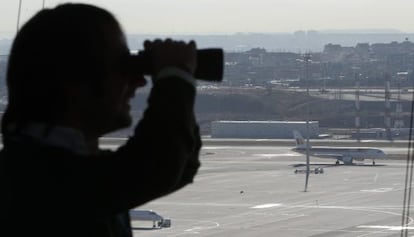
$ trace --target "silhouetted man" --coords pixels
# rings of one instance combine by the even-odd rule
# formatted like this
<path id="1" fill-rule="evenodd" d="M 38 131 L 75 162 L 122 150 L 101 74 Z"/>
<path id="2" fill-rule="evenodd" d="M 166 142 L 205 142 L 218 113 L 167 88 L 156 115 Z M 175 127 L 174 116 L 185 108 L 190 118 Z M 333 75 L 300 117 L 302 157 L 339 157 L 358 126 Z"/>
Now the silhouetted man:
<path id="1" fill-rule="evenodd" d="M 192 76 L 196 66 L 196 48 L 194 42 L 187 43 L 168 40 L 146 41 L 144 47 L 151 60 L 153 85 L 148 101 L 148 106 L 132 137 L 116 151 L 103 151 L 98 148 L 98 138 L 105 134 L 130 125 L 131 121 L 129 100 L 134 96 L 134 90 L 146 84 L 145 79 L 130 62 L 130 56 L 124 35 L 117 21 L 109 12 L 93 6 L 81 4 L 64 4 L 55 8 L 40 11 L 23 26 L 14 40 L 8 64 L 7 79 L 9 102 L 2 121 L 3 149 L 0 154 L 0 236 L 114 236 L 132 236 L 128 210 L 142 204 L 175 191 L 192 182 L 200 164 L 198 158 L 201 143 L 193 109 L 195 94 L 194 80 Z"/>

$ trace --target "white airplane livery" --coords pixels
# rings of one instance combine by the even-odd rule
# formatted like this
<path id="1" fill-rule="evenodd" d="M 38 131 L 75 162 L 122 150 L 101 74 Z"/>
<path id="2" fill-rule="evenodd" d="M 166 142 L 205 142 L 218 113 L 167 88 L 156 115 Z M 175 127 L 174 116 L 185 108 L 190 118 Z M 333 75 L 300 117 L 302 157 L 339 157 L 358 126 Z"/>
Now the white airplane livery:
<path id="1" fill-rule="evenodd" d="M 358 161 L 362 161 L 365 159 L 372 159 L 373 165 L 375 165 L 375 159 L 387 159 L 387 156 L 382 149 L 367 147 L 336 147 L 324 146 L 312 147 L 309 143 L 309 155 L 315 157 L 336 159 L 336 165 L 341 161 L 346 165 L 354 164 L 353 163 L 354 160 Z M 301 134 L 297 131 L 293 131 L 294 138 L 296 141 L 296 147 L 291 150 L 302 154 L 306 154 L 307 150 L 305 141 Z"/>

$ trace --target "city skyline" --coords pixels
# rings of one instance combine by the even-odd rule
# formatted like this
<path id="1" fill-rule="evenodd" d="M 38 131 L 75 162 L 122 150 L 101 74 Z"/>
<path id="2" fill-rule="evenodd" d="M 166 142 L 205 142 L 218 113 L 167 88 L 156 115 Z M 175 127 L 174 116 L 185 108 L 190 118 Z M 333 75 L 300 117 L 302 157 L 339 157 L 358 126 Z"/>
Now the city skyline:
<path id="1" fill-rule="evenodd" d="M 315 0 L 311 1 L 303 0 L 228 0 L 224 1 L 218 0 L 143 0 L 139 1 L 125 0 L 97 0 L 93 1 L 77 1 L 80 2 L 91 3 L 111 11 L 118 19 L 125 30 L 129 34 L 233 34 L 239 32 L 248 33 L 292 33 L 299 30 L 314 30 L 319 31 L 340 30 L 344 31 L 371 30 L 395 30 L 407 33 L 414 32 L 414 15 L 410 12 L 414 7 L 414 2 L 407 0 L 396 0 L 392 1 L 382 0 Z M 6 35 L 12 36 L 16 32 L 19 0 L 1 0 L 0 5 L 0 13 L 2 20 L 0 24 L 0 37 Z M 43 0 L 22 1 L 20 24 L 22 24 L 36 12 L 42 8 Z M 45 1 L 45 7 L 53 7 L 65 1 L 55 0 Z"/>

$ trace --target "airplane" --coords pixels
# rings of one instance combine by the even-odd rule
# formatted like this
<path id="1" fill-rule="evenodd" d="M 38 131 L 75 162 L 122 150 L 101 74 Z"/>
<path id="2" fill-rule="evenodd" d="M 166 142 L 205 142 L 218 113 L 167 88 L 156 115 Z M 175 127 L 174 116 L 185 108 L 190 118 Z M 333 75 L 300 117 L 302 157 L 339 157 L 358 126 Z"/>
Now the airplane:
<path id="1" fill-rule="evenodd" d="M 378 148 L 362 147 L 336 147 L 324 146 L 312 147 L 309 143 L 309 155 L 315 157 L 336 159 L 336 165 L 339 165 L 340 160 L 346 165 L 352 165 L 354 160 L 358 161 L 362 161 L 365 159 L 372 159 L 372 164 L 375 165 L 375 159 L 388 159 L 384 151 Z M 295 130 L 293 132 L 294 138 L 296 142 L 296 147 L 291 150 L 302 154 L 306 154 L 307 150 L 305 141 L 300 132 Z"/>

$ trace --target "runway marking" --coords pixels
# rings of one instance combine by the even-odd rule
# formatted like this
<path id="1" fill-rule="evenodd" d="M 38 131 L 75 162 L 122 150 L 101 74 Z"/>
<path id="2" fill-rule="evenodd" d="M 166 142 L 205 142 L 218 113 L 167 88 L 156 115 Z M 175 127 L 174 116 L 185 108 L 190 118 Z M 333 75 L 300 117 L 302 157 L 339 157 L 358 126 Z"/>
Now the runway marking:
<path id="1" fill-rule="evenodd" d="M 379 176 L 379 174 L 377 172 L 376 175 L 374 177 L 374 183 L 376 183 Z"/>
<path id="2" fill-rule="evenodd" d="M 290 206 L 293 207 L 299 207 L 304 208 L 302 207 L 311 208 L 332 209 L 338 209 L 356 211 L 370 212 L 379 213 L 396 216 L 403 216 L 399 213 L 388 211 L 380 210 L 385 208 L 375 207 L 361 207 L 363 206 L 358 207 L 338 206 L 312 206 L 302 205 L 298 205 L 296 206 Z M 388 230 L 401 230 L 401 228 L 413 228 L 414 230 L 414 227 L 404 227 L 396 226 L 395 227 L 400 229 L 392 229 L 388 228 L 388 226 L 381 226 L 377 225 L 378 226 L 372 225 L 371 227 L 368 225 L 361 225 L 357 227 L 366 228 L 378 228 L 379 230 L 380 226 L 383 230 L 379 232 L 382 232 Z M 406 225 L 411 225 L 414 221 L 412 217 L 408 216 L 409 221 Z M 360 235 L 359 237 L 366 236 L 364 235 Z M 394 226 L 389 226 L 390 227 L 394 227 Z M 370 235 L 371 233 L 367 234 Z"/>
<path id="3" fill-rule="evenodd" d="M 248 207 L 252 205 L 253 204 L 237 203 L 228 203 L 208 202 L 177 202 L 159 201 L 154 201 L 153 203 L 157 205 L 165 205 L 184 206 L 197 206 L 206 207 L 204 206 L 211 207 Z"/>
<path id="4" fill-rule="evenodd" d="M 206 225 L 204 226 L 195 226 L 189 229 L 185 229 L 184 231 L 186 232 L 190 232 L 195 234 L 199 234 L 201 230 L 207 230 L 217 228 L 221 225 L 217 222 L 211 221 L 203 221 L 201 222 L 203 223 L 199 222 L 196 224 L 201 224 L 206 223 Z"/>
<path id="5" fill-rule="evenodd" d="M 408 230 L 414 230 L 414 227 L 410 227 L 406 226 L 405 227 L 399 226 L 388 226 L 372 225 L 360 225 L 362 226 L 357 226 L 357 228 L 361 228 L 378 229 L 383 229 L 391 231 L 399 231 L 407 229 Z"/>
<path id="6" fill-rule="evenodd" d="M 393 191 L 393 188 L 377 188 L 379 189 L 364 190 L 359 190 L 362 192 L 370 192 L 379 193 L 383 193 Z"/>
<path id="7" fill-rule="evenodd" d="M 269 208 L 282 206 L 282 204 L 278 203 L 269 203 L 271 204 L 267 204 L 257 205 L 250 208 L 254 209 L 260 209 Z"/>
<path id="8" fill-rule="evenodd" d="M 203 146 L 202 149 L 203 151 L 203 149 L 207 150 L 211 150 L 226 149 L 230 149 L 234 147 L 226 146 Z"/>
<path id="9" fill-rule="evenodd" d="M 288 156 L 301 156 L 300 154 L 288 153 L 282 153 L 277 154 L 254 154 L 254 156 L 264 157 L 269 158 L 273 157 Z"/>

